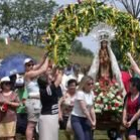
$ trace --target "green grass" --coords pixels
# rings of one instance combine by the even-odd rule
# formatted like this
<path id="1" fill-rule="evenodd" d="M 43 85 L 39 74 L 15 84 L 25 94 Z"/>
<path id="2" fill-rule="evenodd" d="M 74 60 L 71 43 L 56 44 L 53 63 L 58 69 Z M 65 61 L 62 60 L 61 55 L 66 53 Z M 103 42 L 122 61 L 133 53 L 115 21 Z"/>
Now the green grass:
<path id="1" fill-rule="evenodd" d="M 107 135 L 106 131 L 97 131 L 96 129 L 94 136 L 95 134 L 94 140 L 109 140 L 107 136 Z M 65 131 L 64 130 L 60 130 L 59 133 L 59 140 L 67 140 L 66 136 L 65 135 Z M 25 140 L 25 136 L 20 136 L 22 135 L 18 134 L 17 137 L 18 140 Z M 72 137 L 73 137 L 73 136 L 72 135 Z M 74 140 L 74 139 L 73 138 L 73 140 Z"/>
<path id="2" fill-rule="evenodd" d="M 5 45 L 5 43 L 4 42 L 0 42 L 0 59 L 2 59 L 12 54 L 19 53 L 24 53 L 36 59 L 36 60 L 40 60 L 40 59 L 47 50 L 45 49 L 47 48 L 42 49 L 44 48 L 40 48 L 36 47 L 23 44 L 19 42 L 17 42 L 11 41 L 9 45 Z M 73 63 L 79 63 L 83 68 L 83 66 L 87 66 L 91 64 L 92 60 L 92 58 L 90 57 L 81 56 L 76 54 L 71 54 L 73 55 L 69 56 L 70 61 Z"/>
<path id="3" fill-rule="evenodd" d="M 45 49 L 43 49 L 32 46 L 22 44 L 19 42 L 12 42 L 8 45 L 3 44 L 5 43 L 0 43 L 0 51 L 1 49 L 0 53 L 0 57 L 1 59 L 4 58 L 9 55 L 17 53 L 24 53 L 33 57 L 38 60 L 45 52 Z"/>

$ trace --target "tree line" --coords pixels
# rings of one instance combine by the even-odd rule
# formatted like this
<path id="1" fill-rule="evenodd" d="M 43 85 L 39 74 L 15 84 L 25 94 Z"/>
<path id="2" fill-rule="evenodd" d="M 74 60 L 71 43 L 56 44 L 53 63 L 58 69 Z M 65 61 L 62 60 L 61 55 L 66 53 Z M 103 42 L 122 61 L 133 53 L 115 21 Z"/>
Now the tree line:
<path id="1" fill-rule="evenodd" d="M 2 0 L 4 1 L 0 1 L 0 29 L 1 33 L 8 34 L 9 37 L 15 40 L 22 39 L 20 38 L 25 37 L 29 39 L 32 43 L 32 45 L 38 45 L 41 41 L 41 36 L 45 33 L 45 29 L 50 21 L 54 13 L 54 12 L 58 7 L 58 6 L 55 2 L 51 0 L 47 2 L 44 0 Z"/>
<path id="2" fill-rule="evenodd" d="M 72 44 L 71 49 L 72 47 L 72 52 L 74 52 L 76 54 L 83 55 L 84 56 L 93 57 L 93 52 L 90 50 L 84 47 L 82 43 L 78 40 L 75 40 Z"/>

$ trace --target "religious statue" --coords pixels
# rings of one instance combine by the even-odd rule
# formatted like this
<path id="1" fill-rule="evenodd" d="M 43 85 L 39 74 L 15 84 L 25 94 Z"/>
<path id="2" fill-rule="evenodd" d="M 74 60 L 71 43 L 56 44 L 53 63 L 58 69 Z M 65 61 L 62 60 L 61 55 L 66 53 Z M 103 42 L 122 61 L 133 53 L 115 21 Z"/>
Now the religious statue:
<path id="1" fill-rule="evenodd" d="M 97 77 L 97 79 L 100 79 L 102 77 L 108 77 L 110 80 L 113 79 L 113 74 L 111 68 L 111 63 L 108 50 L 107 48 L 108 42 L 104 40 L 101 42 L 101 49 L 99 51 L 99 71 Z"/>
<path id="2" fill-rule="evenodd" d="M 98 43 L 98 47 L 97 52 L 94 57 L 93 62 L 88 73 L 89 76 L 93 77 L 94 81 L 94 91 L 96 95 L 95 102 L 95 110 L 96 112 L 111 111 L 121 112 L 122 110 L 123 98 L 125 95 L 124 85 L 123 84 L 120 70 L 115 56 L 112 50 L 111 49 L 111 41 L 114 37 L 115 36 L 115 32 L 113 28 L 112 27 L 107 25 L 104 23 L 100 23 L 91 31 L 89 35 L 91 35 Z"/>

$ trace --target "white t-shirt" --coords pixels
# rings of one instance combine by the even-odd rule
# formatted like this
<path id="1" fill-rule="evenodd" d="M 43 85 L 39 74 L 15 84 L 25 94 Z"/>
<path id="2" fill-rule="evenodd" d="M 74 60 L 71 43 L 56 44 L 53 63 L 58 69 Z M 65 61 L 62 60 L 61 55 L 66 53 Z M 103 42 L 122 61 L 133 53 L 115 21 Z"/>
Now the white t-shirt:
<path id="1" fill-rule="evenodd" d="M 93 106 L 94 98 L 94 94 L 92 90 L 90 93 L 87 93 L 83 91 L 77 91 L 75 100 L 74 107 L 72 111 L 72 115 L 78 116 L 81 117 L 86 117 L 86 116 L 83 112 L 80 106 L 79 100 L 80 102 L 80 100 L 85 101 L 87 109 L 89 109 Z"/>

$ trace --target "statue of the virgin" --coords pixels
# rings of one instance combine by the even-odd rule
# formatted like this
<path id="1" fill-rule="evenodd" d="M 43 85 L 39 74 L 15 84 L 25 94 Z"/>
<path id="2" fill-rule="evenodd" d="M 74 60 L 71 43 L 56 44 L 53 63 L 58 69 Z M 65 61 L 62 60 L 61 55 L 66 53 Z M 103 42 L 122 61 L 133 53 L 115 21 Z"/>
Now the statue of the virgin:
<path id="1" fill-rule="evenodd" d="M 112 27 L 105 24 L 106 23 L 101 23 L 94 27 L 93 29 L 90 33 L 89 35 L 90 35 L 98 42 L 97 53 L 96 53 L 89 71 L 88 74 L 89 76 L 93 77 L 95 83 L 99 83 L 97 84 L 103 83 L 107 84 L 107 88 L 105 89 L 100 89 L 105 87 L 98 85 L 100 88 L 98 94 L 100 94 L 100 99 L 97 94 L 97 100 L 101 101 L 99 102 L 103 101 L 103 105 L 105 102 L 107 105 L 106 107 L 102 105 L 102 108 L 105 108 L 109 110 L 109 105 L 112 105 L 112 100 L 120 102 L 117 100 L 118 97 L 121 98 L 120 101 L 121 103 L 125 94 L 124 85 L 123 85 L 121 73 L 119 68 L 118 63 L 114 54 L 111 48 L 111 41 L 114 37 L 115 35 L 115 31 Z M 118 92 L 116 89 L 116 94 L 113 90 L 115 90 L 115 84 L 114 82 L 115 80 L 118 85 Z M 111 92 L 112 89 L 112 95 L 110 92 Z M 120 103 L 121 105 L 122 107 L 122 104 Z M 121 90 L 121 94 L 120 92 Z M 118 93 L 119 91 L 119 95 Z M 106 90 L 108 91 L 105 91 Z M 110 97 L 109 95 L 110 94 Z M 102 100 L 101 99 L 102 97 Z"/>

